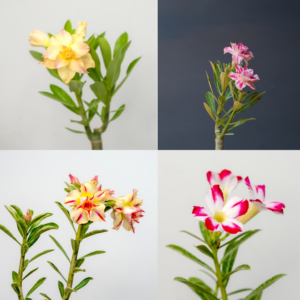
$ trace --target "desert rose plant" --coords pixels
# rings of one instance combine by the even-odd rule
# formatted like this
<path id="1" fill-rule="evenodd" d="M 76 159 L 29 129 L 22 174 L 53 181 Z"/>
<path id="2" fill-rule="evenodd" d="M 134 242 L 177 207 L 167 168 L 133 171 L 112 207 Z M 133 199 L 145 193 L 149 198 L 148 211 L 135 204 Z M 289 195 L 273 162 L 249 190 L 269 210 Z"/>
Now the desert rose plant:
<path id="1" fill-rule="evenodd" d="M 176 245 L 166 246 L 176 251 L 195 262 L 206 270 L 201 270 L 215 281 L 215 287 L 211 287 L 205 283 L 202 279 L 193 277 L 188 279 L 177 277 L 174 280 L 184 283 L 188 286 L 203 300 L 216 300 L 218 299 L 227 300 L 228 296 L 249 291 L 249 294 L 240 300 L 258 300 L 262 299 L 263 290 L 285 275 L 281 274 L 275 276 L 263 283 L 255 289 L 243 288 L 235 291 L 227 292 L 227 286 L 229 281 L 236 272 L 244 270 L 250 270 L 250 266 L 245 264 L 238 266 L 233 269 L 237 253 L 241 244 L 261 230 L 257 230 L 243 231 L 244 224 L 249 221 L 260 212 L 268 210 L 278 214 L 283 214 L 284 204 L 275 201 L 269 202 L 265 202 L 265 185 L 252 185 L 247 176 L 244 181 L 250 192 L 249 199 L 242 199 L 237 196 L 228 196 L 239 183 L 243 182 L 242 177 L 233 175 L 231 171 L 224 170 L 219 173 L 208 171 L 207 177 L 210 187 L 209 191 L 205 198 L 206 208 L 197 206 L 194 206 L 192 213 L 195 218 L 200 220 L 199 225 L 202 238 L 186 231 L 182 231 L 203 243 L 195 247 L 202 253 L 209 257 L 213 263 L 213 267 L 208 265 L 198 258 L 186 250 Z M 219 251 L 224 249 L 223 257 L 219 260 Z"/>
<path id="2" fill-rule="evenodd" d="M 33 273 L 39 269 L 37 268 L 30 271 L 25 275 L 24 273 L 30 263 L 41 256 L 53 251 L 53 249 L 44 251 L 34 256 L 30 259 L 26 259 L 26 254 L 31 248 L 39 239 L 42 234 L 50 230 L 57 229 L 59 228 L 57 224 L 51 223 L 41 224 L 42 221 L 53 215 L 50 213 L 46 213 L 39 215 L 34 218 L 33 217 L 34 212 L 31 210 L 27 210 L 26 214 L 24 215 L 21 209 L 14 205 L 9 206 L 5 206 L 15 221 L 22 240 L 21 242 L 4 226 L 0 224 L 0 229 L 14 240 L 20 247 L 20 255 L 19 268 L 17 272 L 15 271 L 12 272 L 12 278 L 13 282 L 11 285 L 17 296 L 19 300 L 32 300 L 28 297 L 47 279 L 44 277 L 39 279 L 29 291 L 25 295 L 23 287 L 23 281 Z"/>
<path id="3" fill-rule="evenodd" d="M 54 263 L 48 262 L 51 266 L 61 277 L 65 283 L 58 281 L 58 286 L 61 297 L 64 300 L 70 299 L 72 294 L 85 286 L 94 278 L 89 277 L 85 278 L 75 286 L 73 286 L 75 273 L 86 271 L 81 267 L 86 258 L 105 253 L 103 250 L 97 250 L 79 257 L 78 258 L 81 243 L 86 239 L 101 233 L 107 232 L 107 230 L 98 230 L 88 231 L 90 227 L 93 223 L 106 221 L 106 212 L 111 211 L 111 216 L 113 220 L 113 229 L 119 230 L 122 224 L 125 230 L 135 232 L 134 224 L 139 223 L 139 219 L 143 216 L 144 211 L 140 208 L 143 202 L 137 196 L 137 190 L 133 190 L 133 192 L 124 197 L 120 197 L 116 198 L 113 196 L 114 192 L 109 189 L 102 189 L 101 185 L 98 186 L 98 177 L 96 176 L 89 182 L 81 184 L 77 178 L 70 175 L 71 183 L 67 184 L 67 188 L 65 189 L 68 193 L 65 199 L 64 203 L 73 209 L 69 212 L 61 203 L 56 202 L 64 214 L 68 219 L 71 225 L 75 235 L 74 239 L 71 239 L 72 254 L 70 258 L 67 253 L 56 239 L 52 235 L 50 237 L 63 254 L 68 261 L 70 265 L 68 276 L 64 276 Z M 47 294 L 41 294 L 46 298 L 52 300 Z"/>
<path id="4" fill-rule="evenodd" d="M 224 139 L 226 135 L 234 135 L 231 130 L 251 120 L 255 120 L 255 118 L 242 118 L 233 122 L 235 116 L 247 110 L 259 101 L 264 93 L 253 92 L 249 91 L 246 92 L 242 90 L 247 86 L 254 90 L 256 89 L 253 83 L 260 80 L 257 74 L 256 76 L 253 70 L 248 68 L 248 61 L 254 58 L 252 52 L 248 51 L 248 48 L 241 43 L 239 44 L 231 43 L 231 47 L 224 48 L 224 53 L 228 53 L 232 54 L 232 63 L 222 65 L 219 61 L 215 63 L 210 62 L 212 67 L 215 87 L 214 91 L 209 75 L 206 72 L 210 90 L 206 95 L 207 103 L 204 103 L 205 108 L 215 124 L 215 150 L 223 150 L 224 146 Z M 233 98 L 231 107 L 227 105 L 229 99 Z M 215 90 L 220 95 L 216 96 Z"/>
<path id="5" fill-rule="evenodd" d="M 76 120 L 71 120 L 71 122 L 80 124 L 84 127 L 84 131 L 80 131 L 69 128 L 65 128 L 77 134 L 86 134 L 91 143 L 92 150 L 103 150 L 102 134 L 107 130 L 109 123 L 115 120 L 121 115 L 125 108 L 125 103 L 118 108 L 112 108 L 112 98 L 124 84 L 140 57 L 132 61 L 127 68 L 126 76 L 119 82 L 122 62 L 131 43 L 126 32 L 121 35 L 115 43 L 113 51 L 105 36 L 105 32 L 99 35 L 95 34 L 86 39 L 86 30 L 87 22 L 78 22 L 78 29 L 73 29 L 71 22 L 67 21 L 64 27 L 58 35 L 46 34 L 36 29 L 29 34 L 30 38 L 29 42 L 32 46 L 45 48 L 45 52 L 41 53 L 34 51 L 30 51 L 31 55 L 38 61 L 40 65 L 45 66 L 51 75 L 68 86 L 69 93 L 64 89 L 51 83 L 50 88 L 51 92 L 39 92 L 43 95 L 59 102 L 82 119 Z M 96 97 L 89 101 L 83 100 L 83 88 L 87 82 L 82 80 L 85 73 L 95 82 L 89 86 Z M 92 130 L 90 123 L 95 116 L 99 117 L 102 125 Z M 100 49 L 104 65 L 103 67 L 98 54 L 98 47 Z M 105 67 L 107 73 L 102 73 Z"/>

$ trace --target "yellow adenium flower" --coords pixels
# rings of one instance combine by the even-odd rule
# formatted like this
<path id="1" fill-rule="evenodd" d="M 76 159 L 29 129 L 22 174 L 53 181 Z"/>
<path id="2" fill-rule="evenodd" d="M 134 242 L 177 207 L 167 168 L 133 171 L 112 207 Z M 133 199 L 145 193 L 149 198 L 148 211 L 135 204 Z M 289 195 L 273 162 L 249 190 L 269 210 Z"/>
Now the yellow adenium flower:
<path id="1" fill-rule="evenodd" d="M 50 40 L 47 34 L 44 33 L 38 30 L 34 30 L 29 34 L 30 40 L 29 38 L 29 43 L 33 46 L 37 47 L 41 47 L 48 48 L 50 45 Z"/>
<path id="2" fill-rule="evenodd" d="M 83 39 L 85 38 L 87 34 L 86 33 L 86 26 L 89 24 L 86 22 L 82 22 L 78 21 L 78 28 L 76 30 L 75 34 L 77 34 L 77 35 L 82 37 Z"/>
<path id="3" fill-rule="evenodd" d="M 105 221 L 105 217 L 106 217 L 104 212 L 105 208 L 104 200 L 116 200 L 116 198 L 112 196 L 113 192 L 109 189 L 101 190 L 101 185 L 97 188 L 98 181 L 96 175 L 91 182 L 83 183 L 79 189 L 73 190 L 66 196 L 64 203 L 69 205 L 70 207 L 74 207 L 70 213 L 71 217 L 75 223 L 80 224 L 84 224 L 90 221 L 96 222 L 97 221 Z M 70 178 L 76 178 L 71 175 Z"/>
<path id="4" fill-rule="evenodd" d="M 88 73 L 87 70 L 89 68 L 95 68 L 95 63 L 89 53 L 90 48 L 85 42 L 84 44 L 82 35 L 72 34 L 63 29 L 58 35 L 51 37 L 50 41 L 50 45 L 46 51 L 43 55 L 44 62 L 38 63 L 50 69 L 58 69 L 58 73 L 62 80 L 67 84 L 71 81 L 71 79 L 75 76 L 76 72 L 81 73 Z"/>
<path id="5" fill-rule="evenodd" d="M 128 194 L 126 197 L 119 197 L 116 201 L 116 203 L 113 208 L 113 213 L 112 211 L 111 216 L 115 222 L 113 222 L 114 226 L 113 229 L 117 230 L 121 227 L 122 223 L 125 230 L 135 232 L 134 223 L 139 223 L 139 218 L 143 217 L 143 210 L 139 208 L 142 205 L 143 201 L 137 197 L 137 190 L 133 190 L 133 193 Z"/>

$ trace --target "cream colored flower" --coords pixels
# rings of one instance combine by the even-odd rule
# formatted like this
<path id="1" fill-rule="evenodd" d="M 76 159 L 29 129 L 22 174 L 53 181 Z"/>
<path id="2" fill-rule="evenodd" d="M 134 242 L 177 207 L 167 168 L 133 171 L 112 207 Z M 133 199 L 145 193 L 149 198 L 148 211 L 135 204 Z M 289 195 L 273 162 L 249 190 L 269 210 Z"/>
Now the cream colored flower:
<path id="1" fill-rule="evenodd" d="M 86 33 L 86 26 L 89 24 L 86 22 L 82 22 L 78 21 L 78 28 L 76 30 L 75 34 L 77 34 L 77 35 L 82 37 L 83 39 L 85 38 L 87 34 Z"/>
<path id="2" fill-rule="evenodd" d="M 29 43 L 33 46 L 37 47 L 41 47 L 48 48 L 50 45 L 50 40 L 47 34 L 44 33 L 38 30 L 34 30 L 29 34 L 30 40 L 29 38 Z"/>

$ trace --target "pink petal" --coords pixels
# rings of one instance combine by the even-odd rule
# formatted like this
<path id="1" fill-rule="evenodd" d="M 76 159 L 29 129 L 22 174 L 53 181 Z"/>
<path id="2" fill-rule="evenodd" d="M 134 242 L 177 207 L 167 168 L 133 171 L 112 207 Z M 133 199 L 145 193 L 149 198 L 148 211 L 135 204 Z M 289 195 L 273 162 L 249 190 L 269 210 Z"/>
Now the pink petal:
<path id="1" fill-rule="evenodd" d="M 233 53 L 233 49 L 230 47 L 225 47 L 224 50 L 224 54 L 227 53 Z"/>
<path id="2" fill-rule="evenodd" d="M 249 190 L 250 196 L 251 199 L 255 199 L 256 198 L 254 194 L 254 191 L 250 182 L 250 180 L 248 176 L 247 176 L 244 181 L 246 185 L 247 185 Z"/>
<path id="3" fill-rule="evenodd" d="M 239 79 L 239 75 L 235 73 L 231 72 L 228 76 L 230 78 L 234 80 L 238 80 Z"/>
<path id="4" fill-rule="evenodd" d="M 232 56 L 234 62 L 238 63 L 239 64 L 243 61 L 243 57 L 235 54 Z"/>
<path id="5" fill-rule="evenodd" d="M 247 85 L 254 90 L 256 89 L 253 83 L 251 82 L 247 82 Z"/>
<path id="6" fill-rule="evenodd" d="M 241 176 L 237 176 L 237 178 L 238 182 L 242 181 L 243 178 Z"/>
<path id="7" fill-rule="evenodd" d="M 261 200 L 263 203 L 265 200 L 265 185 L 258 185 L 254 188 L 256 188 L 256 191 L 257 199 Z"/>
<path id="8" fill-rule="evenodd" d="M 224 169 L 225 170 L 222 170 L 219 174 L 221 180 L 226 179 L 224 178 L 229 177 L 232 172 L 228 170 Z"/>
<path id="9" fill-rule="evenodd" d="M 238 217 L 243 215 L 247 213 L 249 206 L 249 202 L 246 200 L 242 200 L 236 203 L 229 209 L 227 213 L 227 217 L 231 219 L 235 219 Z"/>
<path id="10" fill-rule="evenodd" d="M 235 234 L 242 231 L 243 229 L 243 224 L 236 220 L 228 220 L 224 222 L 223 221 L 222 226 L 224 230 L 225 231 L 232 234 Z"/>
<path id="11" fill-rule="evenodd" d="M 211 189 L 213 201 L 214 201 L 215 207 L 217 210 L 221 211 L 223 206 L 224 200 L 222 190 L 221 190 L 219 185 L 214 185 Z"/>
<path id="12" fill-rule="evenodd" d="M 207 173 L 207 179 L 211 187 L 212 186 L 218 184 L 220 184 L 220 180 L 219 175 L 215 172 L 210 171 L 208 172 Z"/>
<path id="13" fill-rule="evenodd" d="M 284 213 L 283 210 L 285 207 L 286 206 L 282 203 L 278 202 L 268 202 L 270 203 L 266 203 L 266 208 L 274 212 L 279 214 L 283 214 Z"/>
<path id="14" fill-rule="evenodd" d="M 217 221 L 210 217 L 208 217 L 207 219 L 206 217 L 205 224 L 206 228 L 211 231 L 216 231 L 218 228 L 220 224 Z"/>
<path id="15" fill-rule="evenodd" d="M 200 216 L 198 217 L 208 216 L 208 213 L 204 207 L 202 207 L 194 206 L 192 213 L 192 215 L 193 213 L 195 217 Z"/>

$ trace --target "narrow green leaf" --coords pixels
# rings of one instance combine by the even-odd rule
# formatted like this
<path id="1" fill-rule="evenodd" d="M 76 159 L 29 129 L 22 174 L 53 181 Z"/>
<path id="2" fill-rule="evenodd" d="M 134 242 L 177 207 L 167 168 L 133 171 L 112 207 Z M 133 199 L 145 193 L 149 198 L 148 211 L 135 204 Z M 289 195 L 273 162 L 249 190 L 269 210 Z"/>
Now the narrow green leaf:
<path id="1" fill-rule="evenodd" d="M 104 37 L 100 37 L 99 40 L 99 44 L 101 51 L 103 59 L 106 69 L 108 69 L 108 67 L 111 62 L 112 56 L 111 52 L 111 48 L 108 42 Z"/>
<path id="2" fill-rule="evenodd" d="M 113 122 L 111 121 L 115 120 L 121 115 L 125 108 L 125 103 L 124 105 L 120 106 L 117 111 L 116 111 L 114 115 L 109 122 Z"/>
<path id="3" fill-rule="evenodd" d="M 9 207 L 5 205 L 5 207 L 14 219 L 17 220 L 17 216 L 14 210 Z"/>
<path id="4" fill-rule="evenodd" d="M 95 251 L 93 252 L 92 252 L 80 258 L 81 259 L 96 255 L 105 253 L 105 251 Z"/>
<path id="5" fill-rule="evenodd" d="M 232 271 L 228 273 L 223 277 L 223 281 L 224 281 L 233 274 L 239 271 L 244 270 L 249 270 L 251 269 L 249 265 L 242 265 L 240 266 L 239 266 Z"/>
<path id="6" fill-rule="evenodd" d="M 204 270 L 200 270 L 200 272 L 202 272 L 209 276 L 213 281 L 217 282 L 216 278 L 215 278 L 208 272 Z"/>
<path id="7" fill-rule="evenodd" d="M 98 81 L 91 85 L 90 86 L 91 90 L 93 91 L 97 98 L 101 100 L 106 106 L 107 104 L 107 94 L 105 84 L 102 82 Z"/>
<path id="8" fill-rule="evenodd" d="M 47 67 L 47 70 L 50 74 L 51 75 L 57 79 L 64 83 L 60 77 L 58 73 L 58 70 L 56 69 L 48 69 Z"/>
<path id="9" fill-rule="evenodd" d="M 184 256 L 197 263 L 208 270 L 215 274 L 214 270 L 209 266 L 200 260 L 192 254 L 184 249 L 178 246 L 174 245 L 169 245 L 165 246 L 176 251 Z"/>
<path id="10" fill-rule="evenodd" d="M 70 263 L 70 260 L 68 256 L 63 248 L 59 243 L 53 236 L 49 235 L 49 236 L 53 241 L 56 245 L 62 252 L 65 256 Z"/>
<path id="11" fill-rule="evenodd" d="M 208 286 L 205 282 L 200 279 L 195 277 L 191 277 L 190 279 L 189 277 L 189 281 L 193 283 L 197 284 L 201 286 L 208 291 L 208 292 L 213 294 L 214 292 L 212 288 Z"/>
<path id="12" fill-rule="evenodd" d="M 30 242 L 28 242 L 28 244 L 29 248 L 33 246 L 38 240 L 40 237 L 41 236 L 38 236 Z"/>
<path id="13" fill-rule="evenodd" d="M 44 54 L 35 51 L 31 51 L 31 50 L 29 51 L 33 58 L 34 58 L 40 62 L 43 62 L 44 60 L 45 59 L 41 56 Z"/>
<path id="14" fill-rule="evenodd" d="M 86 82 L 82 82 L 78 80 L 71 80 L 69 84 L 69 88 L 70 92 L 75 92 L 73 93 L 79 94 L 82 90 L 83 87 Z"/>
<path id="15" fill-rule="evenodd" d="M 247 288 L 246 289 L 242 289 L 234 291 L 228 294 L 228 296 L 231 295 L 246 291 L 249 291 L 253 289 Z"/>
<path id="16" fill-rule="evenodd" d="M 214 257 L 210 250 L 204 245 L 198 245 L 200 246 L 196 246 L 196 247 L 199 251 L 213 259 L 214 259 Z"/>
<path id="17" fill-rule="evenodd" d="M 228 129 L 228 131 L 232 130 L 232 129 L 237 127 L 241 125 L 250 120 L 255 120 L 255 118 L 241 118 L 240 120 L 234 123 L 229 124 L 232 125 L 234 125 Z"/>
<path id="18" fill-rule="evenodd" d="M 274 283 L 281 278 L 287 275 L 285 274 L 279 274 L 266 281 L 257 288 L 250 293 L 244 300 L 249 300 L 254 296 L 258 295 L 259 294 L 265 289 Z"/>
<path id="19" fill-rule="evenodd" d="M 0 224 L 0 230 L 1 230 L 9 236 L 14 240 L 21 246 L 21 245 L 18 241 L 8 229 L 4 226 Z"/>
<path id="20" fill-rule="evenodd" d="M 49 224 L 42 225 L 40 229 L 36 231 L 28 241 L 29 242 L 31 241 L 38 236 L 50 230 L 55 230 L 53 229 L 57 230 L 59 227 L 57 224 L 53 223 L 47 223 Z"/>
<path id="21" fill-rule="evenodd" d="M 66 129 L 74 133 L 81 134 L 87 134 L 85 132 L 81 131 L 74 130 L 66 127 Z"/>
<path id="22" fill-rule="evenodd" d="M 84 235 L 82 239 L 84 239 L 97 234 L 103 233 L 109 231 L 107 230 L 94 230 L 96 231 L 92 231 Z"/>
<path id="23" fill-rule="evenodd" d="M 83 258 L 79 258 L 81 259 L 78 259 L 76 263 L 76 267 L 80 268 L 80 266 L 84 263 L 85 259 Z"/>
<path id="24" fill-rule="evenodd" d="M 87 285 L 90 280 L 93 280 L 93 278 L 89 277 L 87 278 L 86 278 L 79 283 L 74 289 L 76 291 L 77 291 L 82 288 L 86 285 Z"/>
<path id="25" fill-rule="evenodd" d="M 39 257 L 48 253 L 54 251 L 54 249 L 49 249 L 51 250 L 46 250 L 40 253 L 35 256 L 30 260 L 29 259 L 29 263 L 33 261 Z"/>
<path id="26" fill-rule="evenodd" d="M 17 225 L 20 230 L 22 234 L 22 237 L 26 236 L 27 232 L 27 227 L 26 223 L 24 219 L 18 219 L 17 221 Z"/>
<path id="27" fill-rule="evenodd" d="M 12 205 L 10 206 L 16 211 L 18 218 L 20 218 L 24 220 L 25 220 L 25 219 L 24 215 L 22 211 L 18 206 Z"/>
<path id="28" fill-rule="evenodd" d="M 101 78 L 103 78 L 101 71 L 101 66 L 99 57 L 96 51 L 91 47 L 90 48 L 90 53 L 95 63 L 95 70 L 98 77 L 97 78 L 99 82 Z"/>
<path id="29" fill-rule="evenodd" d="M 206 99 L 208 104 L 210 108 L 214 114 L 215 115 L 216 115 L 216 111 L 215 100 L 211 92 L 207 92 L 206 95 Z"/>
<path id="30" fill-rule="evenodd" d="M 54 270 L 59 274 L 60 274 L 60 275 L 65 281 L 66 283 L 67 281 L 62 274 L 58 269 L 52 262 L 48 261 L 47 261 Z"/>
<path id="31" fill-rule="evenodd" d="M 191 233 L 187 231 L 183 231 L 185 230 L 181 231 L 179 231 L 185 233 L 205 243 L 206 243 L 204 240 Z"/>
<path id="32" fill-rule="evenodd" d="M 233 267 L 236 257 L 238 251 L 238 247 L 235 247 L 235 243 L 234 242 L 230 244 L 229 244 L 225 250 L 224 257 L 229 251 L 230 253 L 224 261 L 222 265 L 222 272 L 223 276 L 226 274 L 230 273 L 232 271 Z M 225 287 L 228 285 L 230 278 L 229 276 L 224 282 Z M 234 248 L 234 249 L 232 252 L 231 249 Z"/>
<path id="33" fill-rule="evenodd" d="M 202 235 L 205 241 L 208 245 L 210 245 L 212 241 L 211 240 L 209 232 L 206 227 L 204 223 L 205 222 L 199 221 L 199 227 Z"/>
<path id="34" fill-rule="evenodd" d="M 12 283 L 11 285 L 13 289 L 17 295 L 20 295 L 20 291 L 17 283 Z"/>
<path id="35" fill-rule="evenodd" d="M 73 269 L 73 274 L 80 272 L 86 272 L 86 270 L 85 269 L 81 269 L 76 267 Z"/>
<path id="36" fill-rule="evenodd" d="M 69 104 L 71 104 L 69 105 L 77 108 L 77 107 L 75 103 L 69 94 L 61 88 L 55 85 L 51 84 L 50 87 L 50 88 L 54 95 L 58 96 L 60 99 Z"/>
<path id="37" fill-rule="evenodd" d="M 45 214 L 41 214 L 32 219 L 30 223 L 29 222 L 30 230 L 30 231 L 34 229 L 37 226 L 45 219 L 53 215 L 52 213 L 43 213 Z"/>
<path id="38" fill-rule="evenodd" d="M 76 235 L 76 232 L 72 219 L 71 219 L 69 211 L 59 202 L 55 202 L 63 212 L 65 214 L 69 221 Z"/>
<path id="39" fill-rule="evenodd" d="M 66 22 L 64 27 L 64 31 L 65 30 L 71 34 L 72 36 L 73 31 L 71 21 L 69 20 L 67 21 Z"/>
<path id="40" fill-rule="evenodd" d="M 18 279 L 18 275 L 17 272 L 13 271 L 12 272 L 12 278 L 14 283 L 16 283 Z"/>
<path id="41" fill-rule="evenodd" d="M 39 294 L 41 295 L 48 299 L 49 300 L 51 300 L 51 298 L 46 295 L 47 294 L 41 293 Z"/>
<path id="42" fill-rule="evenodd" d="M 244 232 L 243 232 L 232 239 L 219 247 L 220 248 L 221 248 L 228 245 L 228 244 L 232 243 L 237 240 L 244 236 L 250 234 L 248 233 L 253 231 L 246 231 Z"/>
<path id="43" fill-rule="evenodd" d="M 37 270 L 39 269 L 37 268 L 33 270 L 28 273 L 22 280 L 23 281 L 29 276 Z"/>
<path id="44" fill-rule="evenodd" d="M 26 298 L 34 292 L 39 286 L 43 284 L 43 283 L 46 279 L 47 278 L 42 278 L 38 280 L 35 284 L 30 290 L 27 294 L 26 297 Z"/>
<path id="45" fill-rule="evenodd" d="M 61 297 L 63 298 L 64 294 L 64 284 L 62 282 L 58 281 L 58 286 Z"/>
<path id="46" fill-rule="evenodd" d="M 117 56 L 116 55 L 122 47 L 124 47 L 128 42 L 128 35 L 125 31 L 122 35 L 120 35 L 115 44 L 114 48 L 113 57 Z"/>

